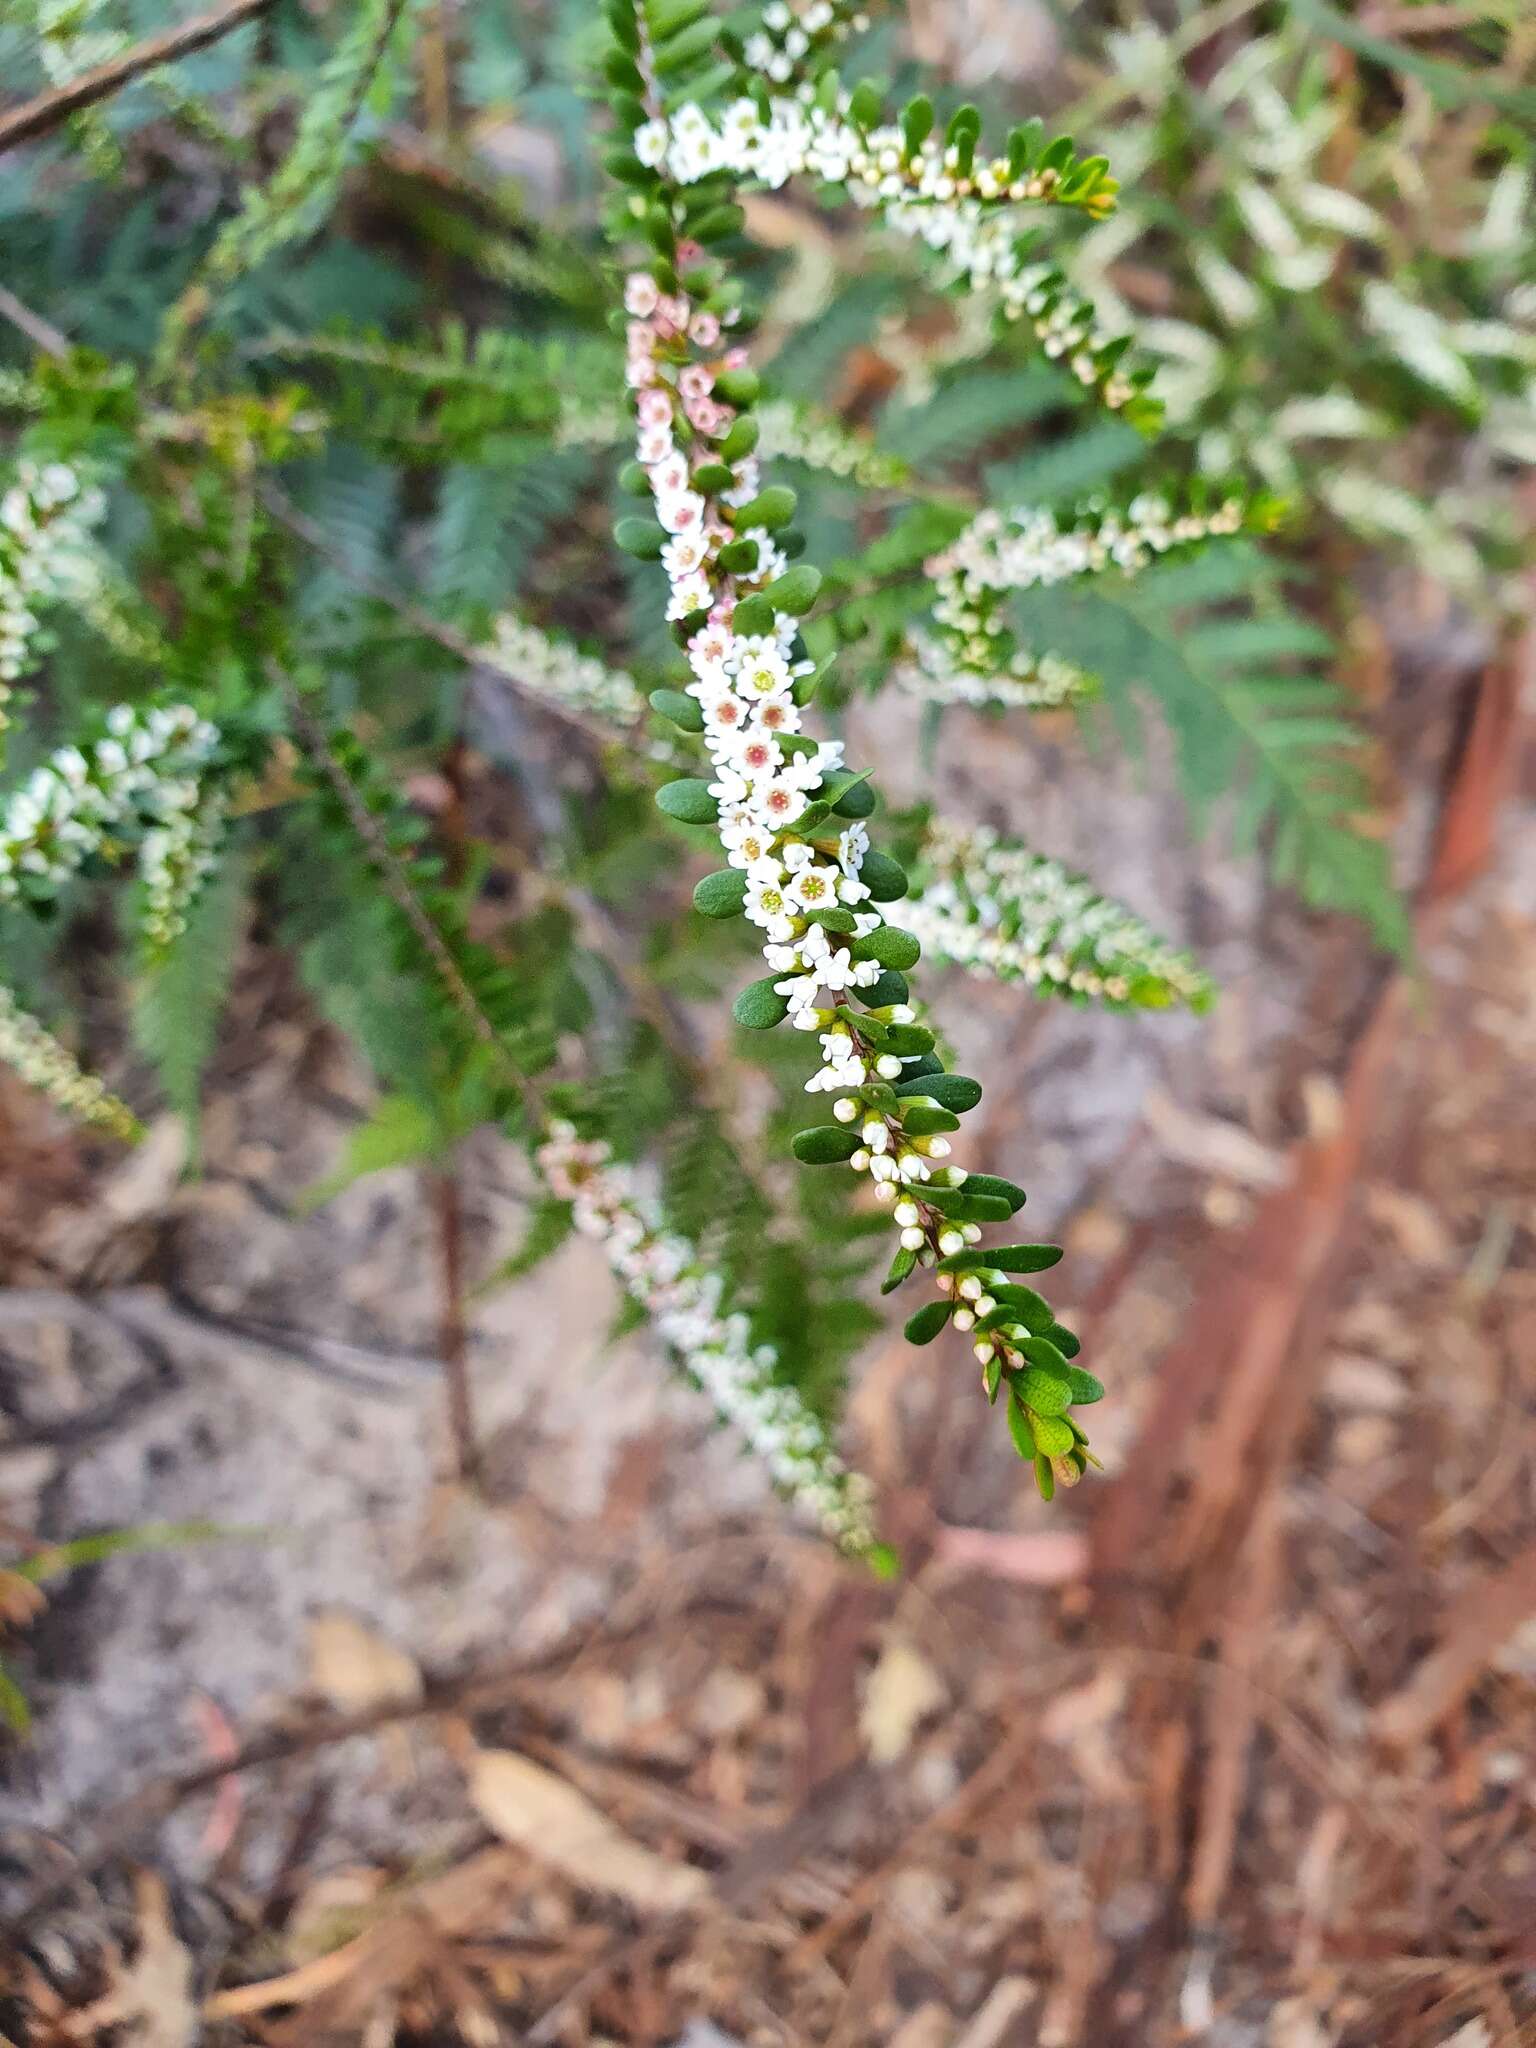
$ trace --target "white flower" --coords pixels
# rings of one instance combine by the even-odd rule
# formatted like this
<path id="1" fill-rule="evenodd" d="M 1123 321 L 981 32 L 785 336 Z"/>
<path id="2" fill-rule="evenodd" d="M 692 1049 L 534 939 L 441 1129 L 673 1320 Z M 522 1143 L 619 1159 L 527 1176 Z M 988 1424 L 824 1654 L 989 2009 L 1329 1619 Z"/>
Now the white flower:
<path id="1" fill-rule="evenodd" d="M 793 824 L 807 807 L 806 795 L 788 774 L 781 774 L 773 778 L 753 785 L 750 801 L 755 813 L 778 828 Z"/>
<path id="2" fill-rule="evenodd" d="M 649 167 L 659 165 L 666 153 L 670 137 L 667 122 L 658 118 L 647 121 L 634 131 L 633 142 L 634 153 L 641 163 Z M 649 306 L 631 304 L 626 295 L 626 306 L 630 312 L 644 315 L 654 308 L 654 298 Z"/>
<path id="3" fill-rule="evenodd" d="M 761 872 L 749 877 L 744 909 L 747 917 L 767 931 L 771 938 L 781 942 L 789 939 L 795 931 L 795 915 L 793 906 L 787 898 L 782 870 Z"/>

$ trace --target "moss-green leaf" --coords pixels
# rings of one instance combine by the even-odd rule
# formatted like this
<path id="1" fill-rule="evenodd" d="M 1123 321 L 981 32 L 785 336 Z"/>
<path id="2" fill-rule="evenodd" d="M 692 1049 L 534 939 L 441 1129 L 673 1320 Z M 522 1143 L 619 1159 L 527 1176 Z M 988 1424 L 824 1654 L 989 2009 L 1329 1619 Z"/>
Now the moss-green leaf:
<path id="1" fill-rule="evenodd" d="M 870 890 L 873 901 L 882 902 L 899 900 L 907 894 L 909 885 L 905 869 L 894 858 L 875 849 L 868 849 L 860 869 L 860 878 Z"/>
<path id="2" fill-rule="evenodd" d="M 947 1299 L 937 1299 L 926 1304 L 914 1313 L 905 1324 L 904 1333 L 908 1341 L 915 1345 L 925 1345 L 933 1340 L 946 1326 L 954 1307 L 953 1302 Z"/>
<path id="3" fill-rule="evenodd" d="M 885 926 L 870 933 L 852 948 L 856 960 L 875 960 L 879 965 L 903 971 L 915 965 L 921 954 L 921 945 L 915 936 L 897 927 Z"/>
<path id="4" fill-rule="evenodd" d="M 623 551 L 640 559 L 659 559 L 667 538 L 666 532 L 658 522 L 636 515 L 629 515 L 617 521 L 613 530 L 615 543 Z"/>
<path id="5" fill-rule="evenodd" d="M 655 803 L 663 813 L 682 822 L 697 824 L 711 824 L 717 821 L 719 813 L 718 800 L 711 794 L 706 782 L 699 778 L 682 778 L 665 784 L 655 792 Z"/>
<path id="6" fill-rule="evenodd" d="M 981 1100 L 983 1091 L 980 1084 L 968 1076 L 931 1072 L 906 1076 L 893 1085 L 898 1098 L 927 1095 L 947 1109 L 963 1114 L 976 1106 Z M 1010 1270 L 1032 1270 L 1024 1267 Z"/>
<path id="7" fill-rule="evenodd" d="M 792 1149 L 797 1159 L 807 1164 L 829 1164 L 845 1162 L 863 1142 L 854 1129 L 840 1124 L 805 1128 L 792 1138 Z"/>
<path id="8" fill-rule="evenodd" d="M 778 577 L 762 594 L 778 612 L 798 617 L 809 611 L 815 602 L 822 583 L 821 571 L 808 564 L 797 564 Z"/>
<path id="9" fill-rule="evenodd" d="M 964 1185 L 967 1192 L 998 1197 L 1009 1205 L 1008 1214 L 1014 1213 L 1025 1204 L 1027 1197 L 1025 1191 L 1012 1181 L 1000 1176 L 984 1173 L 970 1172 Z"/>
<path id="10" fill-rule="evenodd" d="M 649 701 L 653 709 L 683 731 L 697 733 L 704 729 L 704 721 L 702 707 L 698 700 L 681 691 L 669 689 L 658 689 L 650 693 Z"/>
<path id="11" fill-rule="evenodd" d="M 787 999 L 775 991 L 775 976 L 770 975 L 749 984 L 740 991 L 732 1005 L 732 1014 L 737 1023 L 747 1029 L 760 1030 L 771 1029 L 783 1020 L 788 1011 Z"/>
<path id="12" fill-rule="evenodd" d="M 707 875 L 698 883 L 693 893 L 693 906 L 703 915 L 715 918 L 724 918 L 740 914 L 745 901 L 747 882 L 746 873 L 737 869 L 727 868 Z"/>

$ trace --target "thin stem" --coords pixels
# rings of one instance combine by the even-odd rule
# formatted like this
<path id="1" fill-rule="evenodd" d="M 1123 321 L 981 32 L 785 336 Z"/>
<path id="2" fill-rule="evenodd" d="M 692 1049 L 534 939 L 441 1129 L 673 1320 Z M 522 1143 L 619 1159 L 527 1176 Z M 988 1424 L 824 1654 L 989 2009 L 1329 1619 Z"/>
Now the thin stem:
<path id="1" fill-rule="evenodd" d="M 439 1287 L 439 1349 L 445 1380 L 448 1422 L 456 1476 L 468 1485 L 480 1477 L 481 1457 L 475 1424 L 464 1301 L 463 1212 L 459 1175 L 450 1164 L 425 1175 L 437 1232 Z"/>
<path id="2" fill-rule="evenodd" d="M 534 1130 L 543 1127 L 545 1107 L 467 982 L 446 941 L 419 900 L 408 875 L 351 780 L 335 760 L 322 729 L 289 676 L 274 666 L 271 672 L 282 693 L 305 751 L 329 782 L 377 868 L 384 887 L 428 955 L 451 999 L 463 1014 L 478 1038 L 497 1053 L 520 1093 Z"/>
<path id="3" fill-rule="evenodd" d="M 0 284 L 0 316 L 7 320 L 43 352 L 56 358 L 62 358 L 68 354 L 70 345 L 66 336 L 49 322 L 35 312 L 6 287 Z"/>
<path id="4" fill-rule="evenodd" d="M 88 70 L 66 84 L 38 96 L 0 118 L 0 152 L 49 132 L 74 114 L 111 96 L 145 73 L 204 48 L 270 8 L 275 0 L 227 0 L 227 4 L 136 44 L 122 54 Z"/>

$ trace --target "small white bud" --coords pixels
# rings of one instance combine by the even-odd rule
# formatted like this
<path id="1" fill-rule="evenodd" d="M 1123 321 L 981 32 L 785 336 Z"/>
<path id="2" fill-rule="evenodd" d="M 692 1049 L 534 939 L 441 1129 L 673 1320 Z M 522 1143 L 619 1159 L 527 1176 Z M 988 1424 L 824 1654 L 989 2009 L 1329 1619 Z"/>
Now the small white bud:
<path id="1" fill-rule="evenodd" d="M 977 1298 L 975 1303 L 976 1311 L 979 1316 L 984 1316 L 990 1313 L 997 1305 L 994 1297 L 984 1292 Z"/>
<path id="2" fill-rule="evenodd" d="M 871 1162 L 871 1155 L 865 1148 L 858 1148 L 850 1157 L 849 1164 L 856 1171 L 863 1172 L 869 1169 Z"/>
<path id="3" fill-rule="evenodd" d="M 939 1248 L 943 1255 L 950 1256 L 961 1251 L 964 1247 L 966 1240 L 960 1230 L 951 1225 L 942 1230 L 939 1240 Z"/>
<path id="4" fill-rule="evenodd" d="M 856 1098 L 844 1097 L 837 1100 L 833 1107 L 833 1114 L 837 1121 L 843 1123 L 852 1123 L 859 1114 L 860 1106 Z"/>
<path id="5" fill-rule="evenodd" d="M 984 1365 L 990 1363 L 995 1355 L 995 1347 L 989 1342 L 983 1339 L 977 1341 L 973 1348 L 977 1360 Z"/>
<path id="6" fill-rule="evenodd" d="M 980 1242 L 982 1234 L 980 1225 L 973 1223 L 966 1223 L 961 1226 L 965 1243 L 973 1245 Z M 961 1247 L 955 1246 L 958 1251 Z"/>
<path id="7" fill-rule="evenodd" d="M 899 1225 L 906 1227 L 916 1224 L 919 1219 L 919 1212 L 915 1204 L 910 1201 L 901 1201 L 895 1211 L 895 1220 Z"/>
<path id="8" fill-rule="evenodd" d="M 961 1279 L 959 1289 L 960 1294 L 974 1303 L 981 1295 L 983 1291 L 983 1285 L 979 1278 L 969 1273 Z"/>
<path id="9" fill-rule="evenodd" d="M 902 1071 L 902 1061 L 895 1055 L 886 1054 L 878 1057 L 875 1063 L 875 1069 L 878 1076 L 883 1079 L 892 1080 L 899 1078 Z"/>
<path id="10" fill-rule="evenodd" d="M 956 1309 L 952 1319 L 955 1327 L 960 1330 L 967 1331 L 974 1327 L 975 1319 L 974 1313 L 968 1308 Z"/>
<path id="11" fill-rule="evenodd" d="M 896 1185 L 892 1181 L 878 1180 L 874 1184 L 874 1192 L 876 1200 L 884 1204 L 890 1203 L 895 1200 L 896 1192 Z"/>
<path id="12" fill-rule="evenodd" d="M 904 1248 L 913 1251 L 921 1250 L 926 1241 L 924 1233 L 920 1227 L 914 1225 L 901 1229 L 900 1242 Z"/>
<path id="13" fill-rule="evenodd" d="M 946 1158 L 951 1153 L 951 1147 L 947 1139 L 940 1136 L 935 1136 L 919 1141 L 929 1158 Z"/>

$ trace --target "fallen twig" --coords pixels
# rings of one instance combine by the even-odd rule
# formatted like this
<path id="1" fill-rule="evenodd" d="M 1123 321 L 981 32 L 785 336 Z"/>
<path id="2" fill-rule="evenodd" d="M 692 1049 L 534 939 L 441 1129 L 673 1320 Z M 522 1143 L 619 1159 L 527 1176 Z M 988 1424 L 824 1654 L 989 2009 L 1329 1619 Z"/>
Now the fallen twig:
<path id="1" fill-rule="evenodd" d="M 138 43 L 120 55 L 81 73 L 78 77 L 31 100 L 6 115 L 0 115 L 0 152 L 49 132 L 72 115 L 107 98 L 147 72 L 202 49 L 269 9 L 275 0 L 226 0 L 226 4 Z"/>

